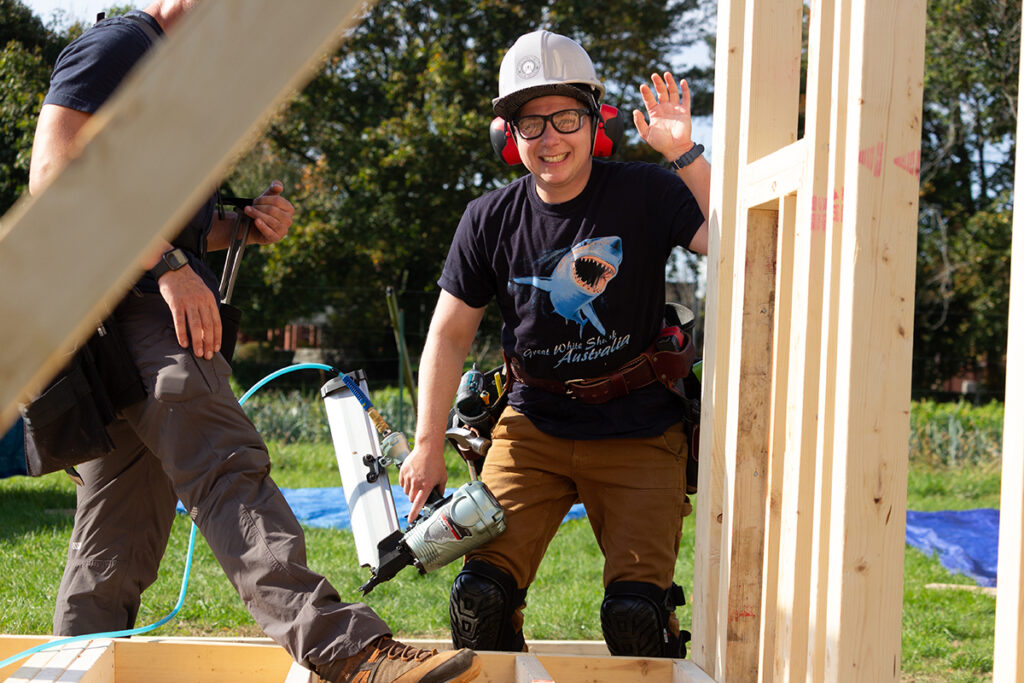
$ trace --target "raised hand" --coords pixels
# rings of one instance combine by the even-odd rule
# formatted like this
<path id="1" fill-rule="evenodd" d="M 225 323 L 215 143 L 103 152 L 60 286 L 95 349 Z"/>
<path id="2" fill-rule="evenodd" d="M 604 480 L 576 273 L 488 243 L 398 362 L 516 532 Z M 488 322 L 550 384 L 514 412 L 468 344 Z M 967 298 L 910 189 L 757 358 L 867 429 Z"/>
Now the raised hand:
<path id="1" fill-rule="evenodd" d="M 685 80 L 680 81 L 678 87 L 671 72 L 665 72 L 663 76 L 656 74 L 652 75 L 653 90 L 646 84 L 640 85 L 640 91 L 647 113 L 648 121 L 638 108 L 633 111 L 634 122 L 640 135 L 649 145 L 668 159 L 673 160 L 691 149 L 693 145 L 691 137 L 692 129 L 690 105 L 691 99 L 689 88 Z"/>

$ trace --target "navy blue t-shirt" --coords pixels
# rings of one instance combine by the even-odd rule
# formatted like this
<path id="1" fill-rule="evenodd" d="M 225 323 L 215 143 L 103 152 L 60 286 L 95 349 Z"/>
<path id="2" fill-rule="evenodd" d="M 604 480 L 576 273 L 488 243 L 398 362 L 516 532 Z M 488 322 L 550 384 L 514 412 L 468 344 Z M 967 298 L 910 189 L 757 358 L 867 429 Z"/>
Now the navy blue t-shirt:
<path id="1" fill-rule="evenodd" d="M 588 184 L 580 195 L 564 204 L 547 204 L 538 197 L 532 174 L 471 202 L 463 214 L 438 285 L 467 304 L 479 308 L 496 298 L 503 319 L 502 346 L 507 355 L 518 358 L 529 376 L 562 381 L 600 376 L 615 370 L 648 348 L 664 324 L 665 264 L 674 246 L 687 246 L 705 219 L 694 197 L 678 176 L 654 164 L 594 161 Z M 676 395 L 657 383 L 600 405 L 588 405 L 558 394 L 516 383 L 510 395 L 510 405 L 530 418 L 543 432 L 564 438 L 581 439 L 655 436 L 681 419 L 681 405 Z"/>
<path id="2" fill-rule="evenodd" d="M 124 15 L 105 19 L 92 26 L 63 50 L 57 59 L 44 104 L 54 104 L 93 115 L 111 95 L 132 68 L 153 44 L 151 35 L 162 36 L 163 32 L 158 22 L 143 11 L 134 10 Z M 212 225 L 216 197 L 210 197 L 171 243 L 184 249 L 188 254 L 191 266 L 215 293 L 220 292 L 216 276 L 202 260 L 205 249 L 205 240 Z M 135 286 L 144 291 L 158 292 L 157 282 L 145 274 Z M 149 30 L 139 25 L 140 21 L 145 22 Z"/>

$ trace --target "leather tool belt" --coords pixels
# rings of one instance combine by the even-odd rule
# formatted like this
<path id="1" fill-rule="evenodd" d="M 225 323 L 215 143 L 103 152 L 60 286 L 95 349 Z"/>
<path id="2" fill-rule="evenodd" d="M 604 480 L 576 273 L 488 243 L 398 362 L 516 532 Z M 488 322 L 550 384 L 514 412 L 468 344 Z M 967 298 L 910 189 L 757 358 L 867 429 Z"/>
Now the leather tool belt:
<path id="1" fill-rule="evenodd" d="M 504 355 L 509 374 L 513 379 L 527 385 L 553 393 L 562 394 L 587 404 L 599 404 L 624 395 L 658 381 L 671 391 L 678 393 L 678 380 L 687 377 L 695 360 L 695 348 L 688 334 L 676 328 L 670 328 L 677 339 L 681 335 L 684 340 L 678 351 L 670 350 L 659 350 L 657 342 L 643 353 L 629 361 L 611 373 L 597 377 L 562 381 L 532 377 L 525 372 L 518 358 Z"/>

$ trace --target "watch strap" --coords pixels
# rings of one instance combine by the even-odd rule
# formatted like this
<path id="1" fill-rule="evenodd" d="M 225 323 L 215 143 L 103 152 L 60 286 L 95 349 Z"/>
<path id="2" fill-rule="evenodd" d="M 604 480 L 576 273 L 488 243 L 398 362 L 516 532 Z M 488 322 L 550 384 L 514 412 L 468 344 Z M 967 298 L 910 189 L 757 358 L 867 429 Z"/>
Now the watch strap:
<path id="1" fill-rule="evenodd" d="M 703 154 L 705 148 L 701 144 L 697 143 L 688 151 L 669 163 L 677 170 L 681 170 L 690 164 Z"/>
<path id="2" fill-rule="evenodd" d="M 177 270 L 188 264 L 188 256 L 181 248 L 174 248 L 162 254 L 160 260 L 147 272 L 154 280 L 158 280 L 163 275 L 173 270 Z"/>

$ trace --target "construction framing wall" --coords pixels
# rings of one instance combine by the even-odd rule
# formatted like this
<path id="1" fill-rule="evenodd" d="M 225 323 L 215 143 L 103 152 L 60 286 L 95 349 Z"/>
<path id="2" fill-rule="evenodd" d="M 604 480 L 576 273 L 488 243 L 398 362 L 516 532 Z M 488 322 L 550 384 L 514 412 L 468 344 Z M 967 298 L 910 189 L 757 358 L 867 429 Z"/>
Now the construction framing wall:
<path id="1" fill-rule="evenodd" d="M 925 0 L 720 0 L 718 14 L 712 204 L 701 481 L 698 504 L 692 658 L 700 668 L 676 680 L 897 681 L 900 675 L 900 630 L 923 75 Z M 44 382 L 138 273 L 132 264 L 159 235 L 166 235 L 212 186 L 235 154 L 341 39 L 361 4 L 353 0 L 306 0 L 301 6 L 264 0 L 221 0 L 201 5 L 92 122 L 81 155 L 38 197 L 24 200 L 0 221 L 0 369 L 0 430 L 14 418 L 17 401 Z M 1024 679 L 1024 610 L 1022 532 L 1024 525 L 1024 426 L 1011 418 L 1005 428 L 995 681 Z M 1013 262 L 1006 415 L 1024 414 L 1024 265 Z M 801 100 L 802 30 L 807 21 L 805 97 Z M 1014 216 L 1015 242 L 1024 240 L 1024 219 Z M 188 135 L 151 135 L 151 130 L 188 131 Z M 224 41 L 227 33 L 249 36 L 246 41 Z"/>
<path id="2" fill-rule="evenodd" d="M 705 386 L 694 621 L 694 660 L 717 680 L 899 681 L 902 583 L 924 51 L 925 0 L 722 0 L 719 4 L 714 118 L 712 224 L 705 362 L 711 378 Z M 802 22 L 807 21 L 805 100 L 801 111 Z"/>
<path id="3" fill-rule="evenodd" d="M 912 332 L 920 155 L 925 0 L 721 0 L 718 12 L 711 245 L 705 351 L 706 372 L 701 469 L 694 609 L 694 660 L 716 680 L 899 681 Z M 1024 680 L 1022 555 L 1024 436 L 1019 420 L 1005 421 L 995 681 Z M 1022 382 L 1024 266 L 1014 263 L 1005 415 L 1024 413 Z M 801 50 L 806 57 L 806 97 L 800 110 Z M 1014 216 L 1016 243 L 1024 239 L 1021 217 Z M 806 19 L 807 43 L 802 44 L 801 21 Z"/>

